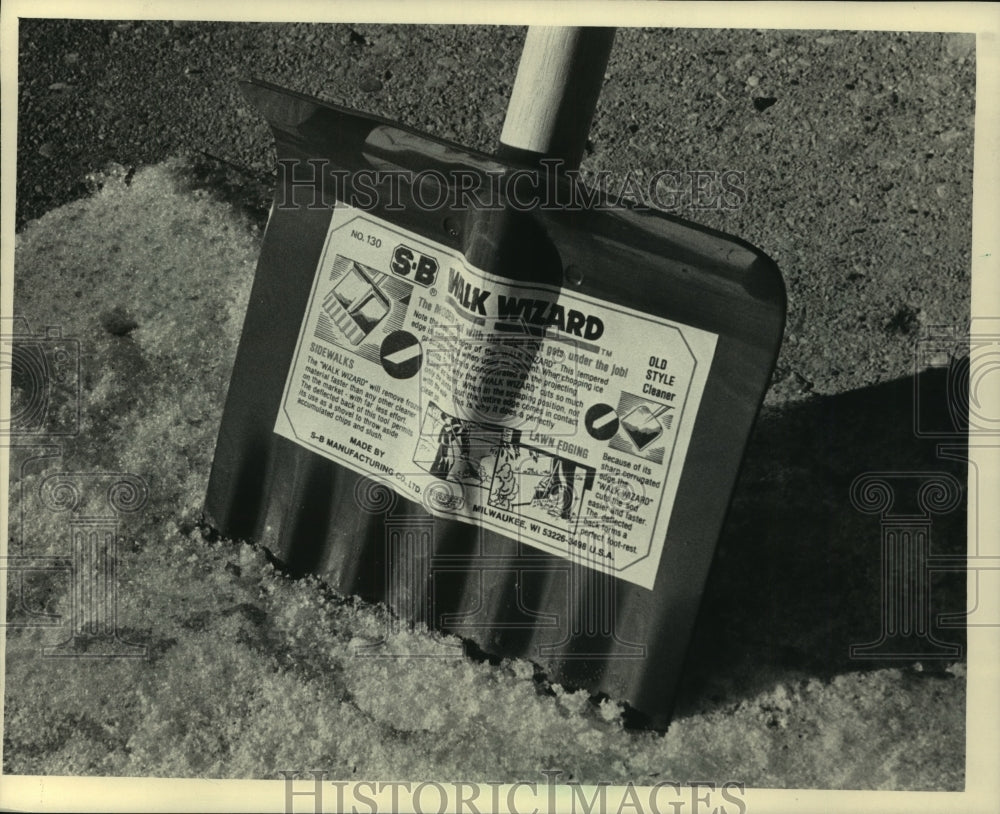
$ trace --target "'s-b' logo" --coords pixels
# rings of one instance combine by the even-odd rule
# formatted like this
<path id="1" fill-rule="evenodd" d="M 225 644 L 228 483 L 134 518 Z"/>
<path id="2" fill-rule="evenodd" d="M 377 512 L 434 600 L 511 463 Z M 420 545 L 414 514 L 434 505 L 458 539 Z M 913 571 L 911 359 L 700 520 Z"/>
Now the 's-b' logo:
<path id="1" fill-rule="evenodd" d="M 435 258 L 417 253 L 415 250 L 402 243 L 394 249 L 390 266 L 391 271 L 397 275 L 409 279 L 423 286 L 431 286 L 435 282 L 439 266 Z"/>

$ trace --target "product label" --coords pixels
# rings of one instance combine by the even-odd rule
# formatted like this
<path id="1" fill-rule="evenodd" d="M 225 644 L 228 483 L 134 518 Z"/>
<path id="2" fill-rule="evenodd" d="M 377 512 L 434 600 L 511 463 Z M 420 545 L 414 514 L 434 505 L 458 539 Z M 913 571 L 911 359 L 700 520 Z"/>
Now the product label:
<path id="1" fill-rule="evenodd" d="M 275 432 L 354 471 L 382 481 L 406 498 L 420 502 L 434 515 L 459 519 L 614 575 L 648 589 L 652 588 L 689 442 L 716 345 L 717 335 L 553 286 L 516 283 L 472 268 L 459 253 L 349 206 L 336 207 L 285 386 Z"/>

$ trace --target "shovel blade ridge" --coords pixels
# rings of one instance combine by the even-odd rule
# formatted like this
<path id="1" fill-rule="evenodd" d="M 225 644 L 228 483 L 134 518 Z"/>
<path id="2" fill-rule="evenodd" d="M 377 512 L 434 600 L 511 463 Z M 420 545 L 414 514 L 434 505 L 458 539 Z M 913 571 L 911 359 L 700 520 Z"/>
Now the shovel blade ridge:
<path id="1" fill-rule="evenodd" d="M 597 206 L 518 207 L 503 190 L 489 206 L 458 205 L 472 178 L 479 192 L 518 173 L 517 195 L 572 194 L 574 178 L 548 178 L 387 121 L 257 82 L 243 85 L 245 94 L 267 117 L 275 136 L 281 171 L 225 405 L 205 506 L 206 519 L 225 536 L 258 541 L 295 574 L 315 573 L 343 594 L 389 604 L 403 624 L 426 624 L 473 641 L 487 654 L 531 659 L 557 681 L 629 703 L 659 729 L 667 725 L 697 609 L 745 449 L 780 347 L 785 311 L 784 285 L 773 261 L 747 243 L 662 213 Z"/>

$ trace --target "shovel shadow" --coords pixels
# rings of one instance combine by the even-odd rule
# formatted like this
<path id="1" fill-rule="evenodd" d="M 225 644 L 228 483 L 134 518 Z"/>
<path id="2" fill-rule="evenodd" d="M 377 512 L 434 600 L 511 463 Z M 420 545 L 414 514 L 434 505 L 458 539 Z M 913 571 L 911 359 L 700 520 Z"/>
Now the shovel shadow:
<path id="1" fill-rule="evenodd" d="M 960 614 L 966 607 L 966 578 L 960 567 L 967 548 L 966 517 L 968 473 L 962 458 L 968 436 L 918 437 L 914 428 L 915 403 L 920 401 L 920 426 L 949 427 L 947 376 L 939 369 L 835 396 L 816 396 L 802 403 L 763 411 L 753 435 L 706 588 L 683 675 L 676 715 L 682 716 L 753 696 L 779 683 L 879 668 L 912 666 L 916 661 L 938 671 L 963 657 L 965 628 L 940 625 L 942 614 Z M 907 638 L 916 648 L 864 647 L 885 638 L 886 626 L 898 631 L 900 620 L 884 611 L 895 587 L 883 575 L 883 531 L 903 515 L 929 520 L 928 562 L 950 557 L 951 571 L 923 570 L 927 580 L 926 607 L 929 628 L 921 635 L 911 629 Z M 867 473 L 879 473 L 878 480 L 888 482 L 894 504 L 881 512 L 860 504 L 851 484 Z M 921 505 L 920 484 L 937 473 L 956 486 L 952 505 L 929 511 Z M 959 458 L 940 454 L 943 441 Z M 909 594 L 902 605 L 921 602 Z"/>

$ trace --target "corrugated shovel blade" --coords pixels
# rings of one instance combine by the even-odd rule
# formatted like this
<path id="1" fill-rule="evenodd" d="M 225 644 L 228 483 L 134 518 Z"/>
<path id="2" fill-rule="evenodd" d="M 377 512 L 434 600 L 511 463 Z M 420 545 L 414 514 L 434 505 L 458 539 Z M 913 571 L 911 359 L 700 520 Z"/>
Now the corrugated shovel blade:
<path id="1" fill-rule="evenodd" d="M 341 592 L 388 603 L 402 617 L 471 638 L 488 654 L 525 657 L 541 665 L 554 681 L 602 692 L 643 712 L 656 727 L 666 724 L 697 608 L 745 447 L 780 345 L 785 306 L 782 279 L 768 257 L 741 241 L 655 212 L 644 212 L 571 201 L 581 189 L 565 178 L 539 177 L 481 154 L 260 82 L 244 89 L 272 124 L 282 173 L 262 249 L 227 399 L 206 501 L 206 519 L 226 536 L 260 541 L 294 573 L 316 573 Z"/>

